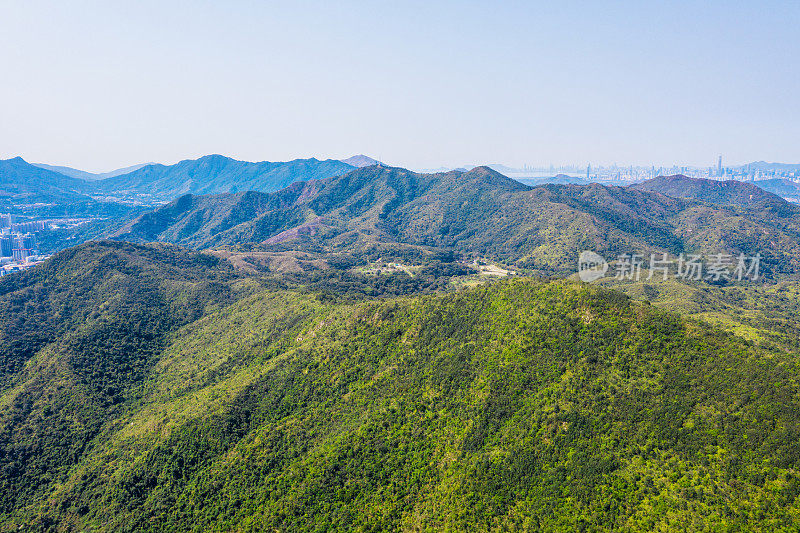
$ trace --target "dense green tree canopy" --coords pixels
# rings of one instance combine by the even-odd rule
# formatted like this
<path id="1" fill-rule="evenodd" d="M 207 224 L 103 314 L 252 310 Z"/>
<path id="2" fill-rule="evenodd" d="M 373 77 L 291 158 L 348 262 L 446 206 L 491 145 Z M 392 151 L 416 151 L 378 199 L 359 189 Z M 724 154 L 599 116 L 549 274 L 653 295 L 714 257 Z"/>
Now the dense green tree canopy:
<path id="1" fill-rule="evenodd" d="M 633 299 L 617 291 L 566 281 L 510 280 L 424 295 L 391 296 L 414 289 L 367 294 L 377 278 L 362 278 L 344 295 L 310 278 L 284 279 L 241 275 L 217 257 L 161 246 L 100 242 L 69 250 L 42 267 L 0 281 L 0 335 L 4 344 L 0 414 L 0 530 L 197 531 L 398 530 L 791 530 L 799 520 L 800 398 L 797 357 L 789 343 L 750 339 Z M 661 286 L 648 292 L 656 304 L 671 292 Z M 727 288 L 718 301 L 730 304 L 737 295 Z M 769 291 L 747 297 L 763 305 Z"/>

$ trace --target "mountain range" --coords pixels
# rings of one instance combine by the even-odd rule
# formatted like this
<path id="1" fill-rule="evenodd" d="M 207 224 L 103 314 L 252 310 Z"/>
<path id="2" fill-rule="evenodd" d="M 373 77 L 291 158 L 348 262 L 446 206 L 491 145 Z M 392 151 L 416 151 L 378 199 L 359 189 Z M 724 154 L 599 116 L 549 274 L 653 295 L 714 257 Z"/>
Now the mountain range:
<path id="1" fill-rule="evenodd" d="M 379 164 L 355 168 L 340 161 L 299 160 L 283 163 L 249 163 L 214 155 L 170 165 L 147 165 L 127 174 L 92 182 L 69 177 L 28 164 L 19 158 L 0 162 L 0 203 L 7 209 L 35 205 L 39 213 L 65 214 L 100 213 L 108 220 L 82 228 L 78 234 L 41 239 L 57 248 L 99 236 L 136 242 L 167 242 L 200 249 L 223 246 L 256 246 L 263 250 L 298 250 L 379 256 L 387 247 L 419 255 L 444 251 L 494 258 L 519 268 L 549 273 L 571 271 L 577 249 L 591 249 L 612 258 L 624 252 L 681 254 L 685 252 L 741 254 L 761 253 L 770 271 L 796 272 L 800 265 L 800 208 L 750 183 L 665 176 L 628 187 L 610 187 L 597 184 L 551 184 L 528 186 L 486 167 L 426 175 Z M 163 207 L 142 213 L 124 205 L 160 203 L 177 196 Z"/>
<path id="2" fill-rule="evenodd" d="M 103 204 L 110 203 L 144 205 L 157 205 L 166 203 L 183 194 L 209 194 L 250 190 L 269 192 L 278 190 L 296 181 L 316 179 L 337 175 L 353 170 L 352 166 L 337 160 L 300 159 L 287 162 L 264 162 L 254 163 L 236 160 L 218 155 L 210 155 L 194 160 L 185 160 L 173 165 L 150 164 L 137 167 L 129 172 L 109 177 L 94 176 L 90 179 L 69 176 L 42 166 L 29 164 L 20 157 L 0 161 L 0 204 L 7 210 L 12 210 L 19 206 L 39 203 L 61 205 L 85 204 L 94 200 Z M 67 172 L 79 177 L 79 173 Z"/>
<path id="3" fill-rule="evenodd" d="M 254 163 L 236 160 L 219 155 L 208 155 L 195 160 L 185 160 L 173 165 L 148 165 L 130 173 L 97 182 L 96 191 L 112 196 L 142 199 L 153 202 L 166 202 L 186 193 L 199 194 L 211 194 L 227 192 L 254 191 L 269 192 L 279 190 L 298 180 L 308 180 L 338 175 L 353 170 L 352 166 L 337 160 L 299 159 L 283 163 L 264 162 Z"/>
<path id="4" fill-rule="evenodd" d="M 55 197 L 61 206 L 102 205 L 101 199 L 145 203 L 179 194 L 165 205 L 138 208 L 52 235 L 68 248 L 35 267 L 0 278 L 0 530 L 7 531 L 690 531 L 793 530 L 800 515 L 800 397 L 797 380 L 800 340 L 800 207 L 749 184 L 664 176 L 628 187 L 568 183 L 525 185 L 488 167 L 428 174 L 373 163 L 356 168 L 339 161 L 300 160 L 286 163 L 249 163 L 209 156 L 168 166 L 151 164 L 124 175 L 93 181 L 72 178 L 14 159 L 0 162 L 1 205 L 20 206 Z M 605 279 L 593 285 L 570 279 L 580 250 L 593 250 L 611 259 L 622 253 L 762 254 L 764 274 L 758 283 Z"/>
<path id="5" fill-rule="evenodd" d="M 20 158 L 0 161 L 0 183 L 5 183 L 6 193 L 0 200 L 6 210 L 13 210 L 15 205 L 46 204 L 59 205 L 85 203 L 92 198 L 104 204 L 115 203 L 126 205 L 157 205 L 166 203 L 183 194 L 213 194 L 245 191 L 274 192 L 295 182 L 320 179 L 379 164 L 377 160 L 362 154 L 341 160 L 299 159 L 281 163 L 240 161 L 219 155 L 209 155 L 193 160 L 185 160 L 173 165 L 141 164 L 105 173 L 95 174 L 67 167 L 38 164 L 29 165 Z M 764 180 L 755 183 L 762 188 L 788 198 L 800 198 L 800 185 L 788 180 Z M 564 176 L 556 176 L 549 178 L 518 178 L 524 184 L 570 183 L 587 184 L 586 180 Z M 488 165 L 493 169 L 501 172 L 515 170 L 501 165 Z M 435 173 L 446 173 L 452 170 L 441 169 Z M 86 204 L 83 209 L 92 211 Z M 454 171 L 466 172 L 466 168 Z"/>
<path id="6" fill-rule="evenodd" d="M 686 252 L 741 254 L 762 253 L 765 265 L 776 271 L 797 272 L 800 267 L 800 208 L 780 198 L 742 182 L 725 185 L 679 176 L 660 178 L 631 187 L 609 187 L 596 184 L 527 186 L 482 166 L 467 172 L 420 174 L 399 168 L 371 166 L 328 179 L 297 183 L 274 193 L 242 193 L 205 196 L 186 195 L 169 204 L 105 230 L 106 237 L 135 242 L 167 242 L 199 249 L 254 244 L 263 250 L 294 249 L 358 254 L 371 253 L 380 255 L 387 246 L 418 250 L 448 250 L 493 258 L 524 269 L 558 272 L 573 270 L 577 250 L 590 249 L 611 257 L 627 252 L 680 254 Z"/>

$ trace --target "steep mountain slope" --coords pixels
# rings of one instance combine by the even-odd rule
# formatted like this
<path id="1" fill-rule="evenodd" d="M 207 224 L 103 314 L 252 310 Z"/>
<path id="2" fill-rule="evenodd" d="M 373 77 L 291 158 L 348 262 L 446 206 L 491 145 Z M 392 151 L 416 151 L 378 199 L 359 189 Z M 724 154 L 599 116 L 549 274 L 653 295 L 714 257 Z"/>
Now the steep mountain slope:
<path id="1" fill-rule="evenodd" d="M 797 442 L 800 431 L 796 356 L 764 350 L 711 328 L 632 301 L 617 293 L 566 282 L 512 281 L 447 294 L 345 304 L 324 303 L 312 295 L 260 288 L 256 280 L 230 280 L 226 271 L 199 254 L 182 257 L 172 248 L 100 243 L 78 249 L 50 272 L 36 270 L 0 287 L 7 301 L 23 302 L 49 288 L 60 309 L 75 309 L 80 316 L 54 312 L 79 327 L 31 350 L 27 364 L 8 371 L 0 400 L 0 530 L 118 531 L 299 530 L 620 530 L 790 528 L 800 516 Z M 6 340 L 18 339 L 13 326 L 22 310 L 0 306 Z M 88 271 L 68 267 L 87 261 Z M 134 285 L 132 274 L 147 282 Z"/>
<path id="2" fill-rule="evenodd" d="M 219 155 L 208 155 L 195 160 L 186 160 L 173 165 L 148 165 L 130 173 L 97 182 L 98 191 L 120 198 L 138 199 L 142 201 L 167 202 L 187 193 L 198 194 L 233 193 L 241 191 L 254 191 L 271 192 L 285 187 L 296 181 L 323 178 L 349 172 L 353 167 L 340 161 L 333 160 L 299 159 L 287 162 L 261 162 L 255 163 L 236 160 Z"/>
<path id="3" fill-rule="evenodd" d="M 467 172 L 420 174 L 397 168 L 373 166 L 355 170 L 343 176 L 297 184 L 272 194 L 249 193 L 203 197 L 186 196 L 106 234 L 113 238 L 137 242 L 162 241 L 198 248 L 256 243 L 263 247 L 362 253 L 395 244 L 490 256 L 526 268 L 548 271 L 572 271 L 578 249 L 592 249 L 611 257 L 621 253 L 682 252 L 763 254 L 766 265 L 774 270 L 792 272 L 800 269 L 800 231 L 790 206 L 780 198 L 773 209 L 739 209 L 732 206 L 718 206 L 630 188 L 589 185 L 548 185 L 531 188 L 482 166 Z"/>

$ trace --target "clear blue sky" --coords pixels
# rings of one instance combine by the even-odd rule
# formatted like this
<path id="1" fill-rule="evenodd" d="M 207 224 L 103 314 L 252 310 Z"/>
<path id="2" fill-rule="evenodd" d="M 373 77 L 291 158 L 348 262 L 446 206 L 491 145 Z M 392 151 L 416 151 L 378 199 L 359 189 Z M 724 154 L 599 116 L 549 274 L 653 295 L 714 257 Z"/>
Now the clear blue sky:
<path id="1" fill-rule="evenodd" d="M 800 163 L 800 1 L 599 2 L 288 2 L 204 1 L 51 2 L 0 0 L 0 158 L 20 155 L 30 161 L 66 164 L 96 172 L 144 161 L 170 162 L 214 152 L 248 160 L 282 160 L 308 156 L 339 158 L 362 152 L 393 164 L 417 168 L 474 163 L 539 164 L 561 163 L 682 164 L 713 165 L 720 153 L 730 165 L 758 159 Z"/>

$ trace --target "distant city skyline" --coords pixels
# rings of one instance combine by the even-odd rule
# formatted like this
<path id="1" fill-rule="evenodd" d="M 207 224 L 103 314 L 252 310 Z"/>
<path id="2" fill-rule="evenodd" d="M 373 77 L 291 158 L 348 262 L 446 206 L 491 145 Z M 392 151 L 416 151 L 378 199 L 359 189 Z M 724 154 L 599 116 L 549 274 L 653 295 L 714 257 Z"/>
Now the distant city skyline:
<path id="1" fill-rule="evenodd" d="M 800 5 L 797 1 L 652 3 L 628 1 L 583 3 L 491 2 L 266 2 L 59 2 L 5 2 L 0 10 L 0 117 L 0 159 L 21 156 L 28 161 L 100 172 L 151 161 L 168 164 L 213 153 L 250 161 L 281 161 L 310 157 L 340 159 L 362 153 L 394 165 L 417 168 L 478 164 L 531 165 L 636 165 L 716 167 L 720 153 L 726 167 L 755 161 L 800 163 L 800 69 L 795 67 L 800 53 Z"/>

